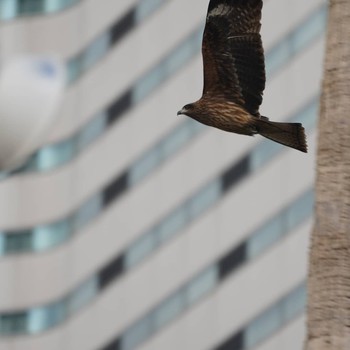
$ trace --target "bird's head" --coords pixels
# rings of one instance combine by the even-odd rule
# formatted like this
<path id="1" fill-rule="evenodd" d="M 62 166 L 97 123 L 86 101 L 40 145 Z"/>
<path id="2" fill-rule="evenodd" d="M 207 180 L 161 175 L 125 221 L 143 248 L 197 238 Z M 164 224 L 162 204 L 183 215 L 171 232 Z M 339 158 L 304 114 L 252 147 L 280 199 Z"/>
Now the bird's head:
<path id="1" fill-rule="evenodd" d="M 177 115 L 184 115 L 191 116 L 194 111 L 195 111 L 195 107 L 194 103 L 190 103 L 192 104 L 186 104 L 181 110 L 177 112 Z"/>

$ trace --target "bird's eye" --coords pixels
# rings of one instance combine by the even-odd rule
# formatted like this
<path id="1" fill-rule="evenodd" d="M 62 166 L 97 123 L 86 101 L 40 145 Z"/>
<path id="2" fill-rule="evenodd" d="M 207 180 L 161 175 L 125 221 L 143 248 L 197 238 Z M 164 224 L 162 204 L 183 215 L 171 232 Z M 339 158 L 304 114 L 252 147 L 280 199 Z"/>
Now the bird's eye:
<path id="1" fill-rule="evenodd" d="M 184 106 L 184 109 L 188 110 L 192 109 L 192 104 L 188 104 Z"/>

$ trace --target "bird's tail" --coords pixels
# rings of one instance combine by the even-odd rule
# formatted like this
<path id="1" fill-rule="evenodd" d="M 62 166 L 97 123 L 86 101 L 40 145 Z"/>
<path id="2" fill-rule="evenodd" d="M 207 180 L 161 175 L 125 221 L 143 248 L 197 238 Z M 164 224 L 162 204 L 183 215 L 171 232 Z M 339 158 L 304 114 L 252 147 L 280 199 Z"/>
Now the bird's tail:
<path id="1" fill-rule="evenodd" d="M 288 123 L 274 122 L 263 119 L 256 119 L 255 125 L 259 134 L 269 139 L 281 144 L 298 150 L 307 153 L 307 148 L 305 131 L 301 123 Z"/>

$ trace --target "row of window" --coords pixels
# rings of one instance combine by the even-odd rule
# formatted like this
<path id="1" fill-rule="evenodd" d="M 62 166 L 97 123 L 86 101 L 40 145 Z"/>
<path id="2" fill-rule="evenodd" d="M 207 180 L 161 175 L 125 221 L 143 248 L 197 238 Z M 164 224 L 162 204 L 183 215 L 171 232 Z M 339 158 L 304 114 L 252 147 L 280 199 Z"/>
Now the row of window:
<path id="1" fill-rule="evenodd" d="M 51 14 L 68 8 L 80 2 L 82 0 L 0 0 L 0 20 L 8 20 L 13 19 L 20 16 L 27 15 L 47 14 Z"/>
<path id="2" fill-rule="evenodd" d="M 158 143 L 149 151 L 138 160 L 125 172 L 121 174 L 110 183 L 100 192 L 94 195 L 68 217 L 50 224 L 38 226 L 31 229 L 0 233 L 0 255 L 24 252 L 42 252 L 54 248 L 68 240 L 84 227 L 90 223 L 103 212 L 104 208 L 113 203 L 132 186 L 134 186 L 158 166 L 182 147 L 201 131 L 204 126 L 188 119 Z M 212 185 L 206 185 L 203 191 L 173 212 L 154 228 L 140 238 L 129 251 L 127 255 L 128 264 L 132 264 L 141 259 L 142 255 L 150 252 L 156 243 L 162 241 L 176 232 L 186 225 L 190 218 L 194 219 L 198 215 L 193 215 L 199 213 L 216 200 L 220 194 L 221 188 L 225 191 L 244 175 L 251 171 L 256 171 L 283 148 L 278 144 L 265 140 L 249 154 L 244 157 L 223 175 L 221 184 L 217 181 L 213 181 Z M 316 96 L 291 119 L 304 123 L 306 129 L 314 127 L 317 115 L 318 98 Z"/>
<path id="3" fill-rule="evenodd" d="M 60 245 L 74 235 L 78 230 L 98 216 L 103 210 L 104 206 L 109 204 L 116 199 L 129 188 L 135 185 L 142 179 L 154 171 L 157 167 L 183 147 L 188 142 L 203 129 L 202 125 L 191 120 L 187 120 L 140 157 L 131 167 L 121 174 L 111 183 L 106 186 L 103 192 L 92 196 L 88 201 L 69 216 L 56 222 L 31 229 L 4 232 L 0 233 L 0 255 L 23 252 L 41 252 Z M 131 104 L 127 93 L 110 109 L 114 113 L 101 114 L 95 118 L 72 139 L 52 146 L 48 146 L 44 148 L 34 156 L 27 169 L 51 169 L 71 159 L 75 154 L 83 149 L 104 132 L 110 123 L 114 121 L 110 116 L 116 117 L 117 113 L 123 113 Z M 273 143 L 263 143 L 260 148 L 251 155 L 251 161 L 253 168 L 260 166 L 271 156 L 279 150 L 279 146 Z M 313 124 L 316 114 L 317 104 L 315 100 L 303 112 L 307 117 L 304 122 Z M 189 44 L 198 33 L 192 35 Z M 172 60 L 165 59 L 166 63 Z M 187 42 L 184 46 L 188 46 Z"/>
<path id="4" fill-rule="evenodd" d="M 61 11 L 70 7 L 82 1 L 83 0 L 0 0 L 0 20 L 8 20 L 16 18 L 25 15 L 35 15 L 52 14 L 56 12 Z M 159 7 L 160 7 L 164 0 L 147 0 L 145 1 L 140 1 L 139 5 L 138 5 L 135 17 L 136 21 L 141 21 L 148 16 Z"/>
<path id="5" fill-rule="evenodd" d="M 263 253 L 280 239 L 302 224 L 307 218 L 311 217 L 313 210 L 313 191 L 309 190 L 248 236 L 246 240 L 221 257 L 216 263 L 206 268 L 192 280 L 186 284 L 131 327 L 122 335 L 113 340 L 112 344 L 124 344 L 121 349 L 131 349 L 178 316 L 181 312 L 190 307 L 205 295 L 213 290 L 223 280 L 244 263 Z M 4 335 L 27 334 L 36 334 L 47 330 L 58 325 L 87 305 L 106 287 L 124 272 L 130 268 L 121 257 L 117 257 L 97 274 L 88 279 L 76 289 L 59 301 L 43 306 L 20 312 L 0 314 L 0 334 Z"/>
<path id="6" fill-rule="evenodd" d="M 215 290 L 225 278 L 229 276 L 243 264 L 254 259 L 257 255 L 261 254 L 285 236 L 311 216 L 313 211 L 313 192 L 309 190 L 294 202 L 285 208 L 273 218 L 267 222 L 260 228 L 252 233 L 247 240 L 236 246 L 228 253 L 223 256 L 214 264 L 206 268 L 193 279 L 187 283 L 167 298 L 130 327 L 121 335 L 116 338 L 103 348 L 103 350 L 109 350 L 113 349 L 124 350 L 132 350 L 145 341 L 176 318 L 186 310 L 190 308 L 207 294 Z M 264 313 L 264 315 L 253 322 L 245 330 L 248 338 L 245 342 L 251 347 L 261 340 L 261 335 L 262 331 L 266 333 L 261 320 L 261 318 L 266 319 L 269 313 Z M 290 307 L 288 310 L 288 321 L 293 309 L 294 308 Z M 284 323 L 278 318 L 277 326 L 281 327 Z M 292 306 L 292 297 L 287 305 Z M 267 232 L 267 228 L 272 228 L 270 232 Z M 295 308 L 295 312 L 301 309 Z"/>
<path id="7" fill-rule="evenodd" d="M 241 330 L 234 332 L 232 336 L 223 343 L 213 349 L 214 350 L 245 350 L 252 349 L 260 343 L 266 340 L 279 331 L 304 311 L 306 306 L 306 283 L 303 282 L 265 311 Z M 112 350 L 113 348 L 107 349 Z"/>
<path id="8" fill-rule="evenodd" d="M 70 162 L 99 137 L 130 108 L 141 101 L 158 88 L 160 84 L 170 78 L 196 54 L 200 51 L 202 32 L 202 25 L 146 74 L 141 77 L 126 91 L 104 110 L 96 114 L 83 128 L 67 139 L 51 145 L 45 146 L 41 149 L 30 159 L 26 165 L 15 172 L 47 171 L 52 170 Z M 309 45 L 323 33 L 326 21 L 326 6 L 322 6 L 313 13 L 297 28 L 290 33 L 266 53 L 266 67 L 268 76 L 275 73 L 299 52 Z M 103 34 L 83 52 L 69 61 L 68 65 L 71 82 L 77 78 L 99 60 L 115 42 L 111 33 L 118 32 L 120 37 L 133 27 L 134 18 L 140 18 L 139 12 L 149 15 L 156 8 L 156 4 L 160 6 L 166 0 L 143 0 L 133 9 L 114 25 L 115 29 Z"/>
<path id="9" fill-rule="evenodd" d="M 139 2 L 133 7 L 120 19 L 115 23 L 106 31 L 99 36 L 83 50 L 77 55 L 68 60 L 67 64 L 68 78 L 69 83 L 73 83 L 86 72 L 92 68 L 96 63 L 110 51 L 112 47 L 141 22 L 145 20 L 169 0 L 139 0 Z"/>

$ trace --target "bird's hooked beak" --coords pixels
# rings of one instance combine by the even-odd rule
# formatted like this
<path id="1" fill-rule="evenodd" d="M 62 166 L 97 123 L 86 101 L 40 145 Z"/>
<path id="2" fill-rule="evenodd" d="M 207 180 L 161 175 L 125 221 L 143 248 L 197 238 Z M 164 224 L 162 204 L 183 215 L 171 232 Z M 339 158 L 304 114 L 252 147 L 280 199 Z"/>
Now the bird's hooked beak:
<path id="1" fill-rule="evenodd" d="M 177 116 L 185 114 L 186 110 L 183 108 L 177 112 Z"/>
<path id="2" fill-rule="evenodd" d="M 182 115 L 182 113 L 183 115 L 182 110 L 180 110 L 177 112 L 177 116 Z"/>

